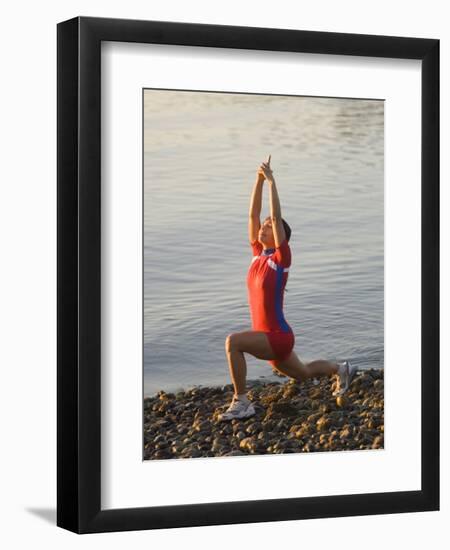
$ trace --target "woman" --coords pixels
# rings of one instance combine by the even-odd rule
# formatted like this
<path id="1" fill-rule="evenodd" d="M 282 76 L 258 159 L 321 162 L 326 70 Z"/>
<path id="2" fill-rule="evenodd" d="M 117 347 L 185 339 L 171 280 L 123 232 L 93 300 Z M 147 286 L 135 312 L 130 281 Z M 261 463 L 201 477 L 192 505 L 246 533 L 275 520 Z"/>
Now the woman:
<path id="1" fill-rule="evenodd" d="M 244 353 L 249 353 L 257 358 L 269 361 L 277 371 L 298 381 L 302 381 L 314 377 L 337 375 L 338 383 L 334 395 L 341 394 L 347 390 L 356 370 L 348 361 L 337 363 L 324 360 L 316 360 L 309 363 L 303 363 L 293 350 L 295 339 L 292 329 L 284 318 L 283 309 L 283 295 L 291 262 L 291 251 L 288 243 L 291 235 L 290 226 L 282 219 L 280 203 L 269 155 L 267 163 L 263 162 L 257 172 L 257 177 L 252 194 L 249 215 L 249 239 L 253 254 L 247 277 L 248 296 L 253 330 L 227 335 L 225 346 L 230 373 L 234 388 L 234 396 L 228 409 L 220 416 L 220 420 L 231 420 L 235 418 L 246 418 L 255 414 L 254 406 L 246 394 L 246 364 Z M 263 184 L 266 179 L 269 186 L 270 194 L 270 216 L 260 223 Z"/>

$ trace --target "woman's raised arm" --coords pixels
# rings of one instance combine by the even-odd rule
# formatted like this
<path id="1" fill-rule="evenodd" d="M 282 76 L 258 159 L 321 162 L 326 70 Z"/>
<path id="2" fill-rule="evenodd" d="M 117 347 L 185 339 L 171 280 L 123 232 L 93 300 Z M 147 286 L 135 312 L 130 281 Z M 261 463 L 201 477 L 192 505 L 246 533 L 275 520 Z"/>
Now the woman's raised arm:
<path id="1" fill-rule="evenodd" d="M 272 227 L 276 249 L 278 248 L 286 237 L 283 222 L 282 224 L 281 206 L 273 172 L 270 166 L 270 155 L 267 163 L 263 163 L 261 169 L 268 183 L 270 191 L 270 215 L 272 222 Z"/>
<path id="2" fill-rule="evenodd" d="M 262 205 L 262 194 L 264 179 L 264 174 L 258 168 L 257 178 L 254 184 L 251 197 L 250 204 L 248 226 L 248 233 L 250 244 L 258 239 L 258 234 L 260 227 L 260 217 Z"/>

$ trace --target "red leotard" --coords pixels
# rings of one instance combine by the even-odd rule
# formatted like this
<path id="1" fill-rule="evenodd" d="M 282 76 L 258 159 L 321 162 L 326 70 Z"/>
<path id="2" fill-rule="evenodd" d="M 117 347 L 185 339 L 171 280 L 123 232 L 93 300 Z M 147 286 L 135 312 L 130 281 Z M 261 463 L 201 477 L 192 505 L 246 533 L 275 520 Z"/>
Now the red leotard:
<path id="1" fill-rule="evenodd" d="M 253 330 L 266 332 L 277 359 L 282 360 L 289 356 L 294 344 L 294 333 L 283 315 L 283 304 L 284 290 L 288 277 L 288 273 L 291 262 L 291 251 L 288 243 L 286 239 L 275 249 L 269 249 L 263 250 L 262 244 L 258 241 L 251 243 L 253 258 L 249 268 L 247 278 L 248 298 Z M 269 361 L 274 364 L 274 360 Z"/>

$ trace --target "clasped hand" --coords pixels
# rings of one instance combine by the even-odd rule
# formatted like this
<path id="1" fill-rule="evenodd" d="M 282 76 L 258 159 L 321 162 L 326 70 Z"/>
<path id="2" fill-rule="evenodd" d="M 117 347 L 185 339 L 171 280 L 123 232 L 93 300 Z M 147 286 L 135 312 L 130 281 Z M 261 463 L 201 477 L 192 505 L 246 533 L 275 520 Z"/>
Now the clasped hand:
<path id="1" fill-rule="evenodd" d="M 268 182 L 272 182 L 274 178 L 273 176 L 273 172 L 270 166 L 270 163 L 271 155 L 269 155 L 267 162 L 262 162 L 262 163 L 258 169 L 257 174 L 259 179 L 263 181 L 265 178 Z"/>

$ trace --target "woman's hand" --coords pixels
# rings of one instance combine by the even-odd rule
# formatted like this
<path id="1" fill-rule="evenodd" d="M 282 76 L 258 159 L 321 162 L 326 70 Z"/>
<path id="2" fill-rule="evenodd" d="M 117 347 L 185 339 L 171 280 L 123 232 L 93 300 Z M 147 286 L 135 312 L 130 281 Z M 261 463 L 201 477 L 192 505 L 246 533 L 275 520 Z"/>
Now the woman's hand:
<path id="1" fill-rule="evenodd" d="M 267 162 L 263 162 L 260 166 L 258 170 L 258 174 L 262 174 L 264 178 L 271 182 L 274 180 L 272 169 L 271 170 L 270 163 L 271 155 L 269 155 Z"/>
<path id="2" fill-rule="evenodd" d="M 260 182 L 264 182 L 265 178 L 265 176 L 261 168 L 258 168 L 257 173 L 257 181 Z"/>

